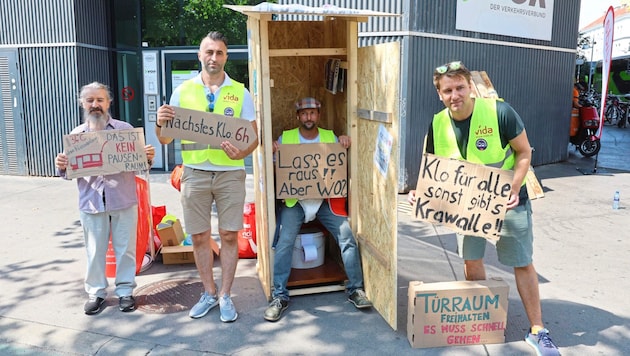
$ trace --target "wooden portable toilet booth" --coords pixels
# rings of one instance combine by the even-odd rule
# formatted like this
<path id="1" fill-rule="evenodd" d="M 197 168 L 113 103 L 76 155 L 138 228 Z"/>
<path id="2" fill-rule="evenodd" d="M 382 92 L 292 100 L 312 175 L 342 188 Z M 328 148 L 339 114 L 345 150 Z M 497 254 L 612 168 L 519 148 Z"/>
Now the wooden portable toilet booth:
<path id="1" fill-rule="evenodd" d="M 358 48 L 358 22 L 366 22 L 370 16 L 400 16 L 396 14 L 332 7 L 316 8 L 297 5 L 281 5 L 264 3 L 256 6 L 224 6 L 248 16 L 247 29 L 249 56 L 249 87 L 254 99 L 261 142 L 253 157 L 257 212 L 258 273 L 265 295 L 270 298 L 272 285 L 273 255 L 272 244 L 276 229 L 276 206 L 272 144 L 284 130 L 296 128 L 295 102 L 304 97 L 316 97 L 322 104 L 320 126 L 334 131 L 337 136 L 349 135 L 353 141 L 349 153 L 349 219 L 361 252 L 366 293 L 378 311 L 391 326 L 396 330 L 397 282 L 397 193 L 398 159 L 400 50 L 397 42 L 362 48 Z M 307 271 L 292 271 L 289 283 L 291 295 L 343 290 L 345 275 L 339 258 L 328 256 L 324 265 Z M 340 67 L 345 70 L 345 85 L 334 94 L 325 88 L 325 66 L 330 59 L 340 60 Z M 336 245 L 330 237 L 327 246 Z"/>

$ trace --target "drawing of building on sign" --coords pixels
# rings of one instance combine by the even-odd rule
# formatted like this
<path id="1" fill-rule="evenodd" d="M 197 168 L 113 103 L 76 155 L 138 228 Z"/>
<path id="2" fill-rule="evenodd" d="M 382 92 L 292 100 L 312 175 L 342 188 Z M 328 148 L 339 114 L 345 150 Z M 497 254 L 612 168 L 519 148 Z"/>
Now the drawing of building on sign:
<path id="1" fill-rule="evenodd" d="M 101 167 L 103 166 L 103 161 L 102 154 L 104 146 L 106 145 L 108 141 L 103 143 L 100 152 L 96 153 L 88 153 L 72 157 L 70 161 L 71 167 L 74 170 L 86 168 Z"/>

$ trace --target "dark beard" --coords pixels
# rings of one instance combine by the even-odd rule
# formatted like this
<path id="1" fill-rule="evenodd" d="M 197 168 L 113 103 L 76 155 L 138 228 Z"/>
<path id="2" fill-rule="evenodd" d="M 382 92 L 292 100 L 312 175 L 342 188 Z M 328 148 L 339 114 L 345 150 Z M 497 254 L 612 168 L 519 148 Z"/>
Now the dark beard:
<path id="1" fill-rule="evenodd" d="M 317 129 L 317 125 L 313 122 L 311 121 L 312 126 L 308 127 L 306 124 L 310 122 L 302 123 L 302 128 L 308 131 L 310 131 L 316 129 Z"/>

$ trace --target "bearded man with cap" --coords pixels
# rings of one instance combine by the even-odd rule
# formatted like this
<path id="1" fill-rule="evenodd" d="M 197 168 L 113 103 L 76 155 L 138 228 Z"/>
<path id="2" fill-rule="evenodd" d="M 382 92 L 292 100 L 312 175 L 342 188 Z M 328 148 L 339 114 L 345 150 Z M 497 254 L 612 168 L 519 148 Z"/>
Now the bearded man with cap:
<path id="1" fill-rule="evenodd" d="M 291 265 L 294 245 L 302 224 L 318 218 L 322 224 L 332 235 L 340 248 L 342 260 L 348 279 L 346 286 L 349 301 L 358 309 L 368 308 L 372 306 L 363 289 L 363 276 L 358 246 L 347 219 L 346 198 L 332 198 L 330 199 L 287 199 L 283 202 L 279 215 L 279 235 L 275 247 L 272 300 L 265 312 L 264 316 L 266 320 L 274 322 L 280 319 L 283 312 L 288 308 L 289 296 L 287 284 L 291 270 Z M 296 115 L 300 125 L 296 128 L 285 131 L 273 145 L 274 154 L 280 144 L 334 143 L 339 142 L 346 149 L 350 147 L 351 143 L 350 137 L 342 135 L 337 138 L 333 132 L 319 127 L 321 103 L 314 98 L 308 97 L 302 99 L 296 103 Z"/>

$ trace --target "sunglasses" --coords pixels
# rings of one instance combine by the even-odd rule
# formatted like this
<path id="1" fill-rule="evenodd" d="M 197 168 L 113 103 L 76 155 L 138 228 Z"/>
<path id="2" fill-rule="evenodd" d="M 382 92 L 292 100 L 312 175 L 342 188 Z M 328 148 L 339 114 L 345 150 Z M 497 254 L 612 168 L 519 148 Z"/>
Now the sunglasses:
<path id="1" fill-rule="evenodd" d="M 451 70 L 457 70 L 461 68 L 462 66 L 462 62 L 460 61 L 454 61 L 456 62 L 451 62 L 440 66 L 435 68 L 435 72 L 438 74 L 444 74 Z"/>
<path id="2" fill-rule="evenodd" d="M 208 106 L 208 110 L 209 112 L 213 112 L 214 111 L 215 97 L 213 93 L 211 93 L 207 95 L 207 99 L 209 103 Z"/>

